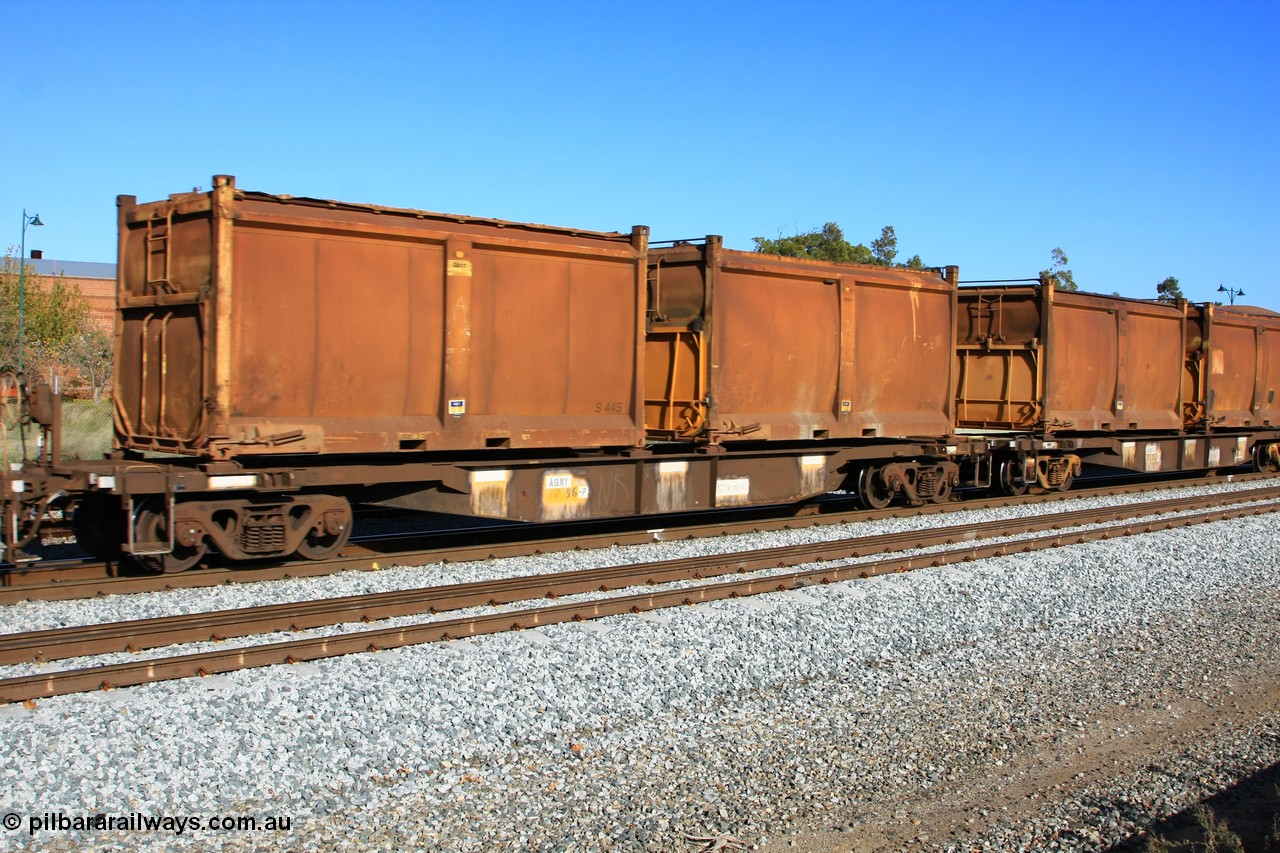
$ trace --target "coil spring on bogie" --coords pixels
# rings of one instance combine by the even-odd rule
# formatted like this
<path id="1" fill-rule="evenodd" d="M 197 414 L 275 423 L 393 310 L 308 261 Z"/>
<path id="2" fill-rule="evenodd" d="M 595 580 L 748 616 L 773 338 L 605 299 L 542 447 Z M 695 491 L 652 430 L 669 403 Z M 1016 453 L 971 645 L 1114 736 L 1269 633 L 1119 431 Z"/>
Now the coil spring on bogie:
<path id="1" fill-rule="evenodd" d="M 1051 459 L 1046 466 L 1046 480 L 1049 486 L 1053 488 L 1059 487 L 1066 481 L 1067 473 L 1070 469 L 1069 465 L 1064 463 L 1064 461 L 1059 459 Z"/>
<path id="2" fill-rule="evenodd" d="M 258 527 L 246 527 L 242 533 L 240 539 L 241 549 L 247 553 L 274 553 L 283 550 L 285 538 L 283 525 L 266 525 Z"/>
<path id="3" fill-rule="evenodd" d="M 934 496 L 937 492 L 940 478 L 938 470 L 930 468 L 931 469 L 923 469 L 918 472 L 915 484 L 916 495 L 921 498 L 929 498 Z"/>
<path id="4" fill-rule="evenodd" d="M 249 518 L 241 529 L 239 539 L 241 549 L 247 553 L 277 553 L 283 550 L 285 542 L 285 530 L 282 516 L 278 512 Z"/>

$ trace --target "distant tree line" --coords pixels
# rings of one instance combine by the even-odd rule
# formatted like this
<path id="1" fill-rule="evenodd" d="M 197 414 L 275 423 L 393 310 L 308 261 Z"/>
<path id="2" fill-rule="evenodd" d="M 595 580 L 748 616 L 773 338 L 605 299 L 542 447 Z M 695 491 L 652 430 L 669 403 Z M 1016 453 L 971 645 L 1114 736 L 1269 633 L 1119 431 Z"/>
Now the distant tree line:
<path id="1" fill-rule="evenodd" d="M 870 246 L 860 243 L 852 244 L 846 239 L 840 226 L 834 222 L 828 222 L 821 229 L 773 239 L 754 236 L 755 252 L 838 262 L 916 269 L 924 269 L 925 265 L 919 255 L 914 255 L 904 263 L 894 263 L 898 254 L 897 239 L 893 226 L 884 226 L 879 237 L 871 241 Z"/>
<path id="2" fill-rule="evenodd" d="M 33 265 L 20 259 L 10 254 L 0 259 L 0 374 L 16 374 L 20 360 L 29 382 L 44 381 L 65 387 L 80 385 L 98 399 L 111 380 L 112 339 L 91 321 L 88 302 L 76 287 L 66 282 L 62 275 L 51 277 L 37 274 Z M 23 345 L 22 359 L 18 358 L 19 342 L 20 308 Z"/>
<path id="3" fill-rule="evenodd" d="M 819 229 L 771 239 L 760 237 L 752 237 L 756 252 L 792 257 L 913 269 L 925 269 L 926 265 L 917 253 L 904 263 L 896 263 L 898 242 L 893 226 L 885 225 L 879 237 L 871 241 L 869 246 L 862 243 L 850 244 L 837 222 L 828 222 Z M 1068 267 L 1069 259 L 1062 248 L 1056 247 L 1050 251 L 1051 266 L 1039 273 L 1040 280 L 1052 282 L 1057 289 L 1075 291 L 1079 289 L 1072 272 Z M 1156 300 L 1164 302 L 1174 302 L 1185 298 L 1175 277 L 1170 276 L 1156 284 Z"/>

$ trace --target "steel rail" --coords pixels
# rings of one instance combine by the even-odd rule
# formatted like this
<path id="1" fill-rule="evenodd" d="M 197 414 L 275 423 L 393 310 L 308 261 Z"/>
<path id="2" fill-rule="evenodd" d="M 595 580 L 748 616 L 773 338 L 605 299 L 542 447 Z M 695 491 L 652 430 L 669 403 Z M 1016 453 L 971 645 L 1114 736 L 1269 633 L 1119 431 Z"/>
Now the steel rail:
<path id="1" fill-rule="evenodd" d="M 1063 532 L 1007 543 L 976 544 L 940 552 L 894 557 L 863 563 L 824 566 L 776 575 L 711 583 L 688 588 L 650 592 L 515 611 L 451 619 L 394 628 L 372 629 L 358 632 L 111 665 L 67 670 L 0 680 L 0 701 L 20 701 L 94 689 L 119 687 L 282 663 L 292 663 L 347 654 L 602 617 L 782 590 L 948 564 L 1177 527 L 1280 510 L 1280 501 L 1258 506 L 1229 508 L 1167 518 L 1152 518 L 1073 532 Z M 830 559 L 847 559 L 843 554 Z"/>
<path id="2" fill-rule="evenodd" d="M 139 620 L 0 634 L 0 666 L 127 651 L 134 652 L 162 646 L 305 629 L 358 621 L 370 622 L 384 619 L 613 589 L 750 572 L 828 560 L 858 558 L 877 553 L 931 547 L 1137 517 L 1280 498 L 1280 485 L 1217 496 L 1192 496 L 1117 507 L 1082 510 L 1028 518 L 971 523 L 948 527 L 775 547 L 748 551 L 439 586 L 423 587 L 327 599 L 308 600 Z"/>
<path id="3" fill-rule="evenodd" d="M 567 526 L 528 526 L 496 528 L 483 541 L 461 544 L 458 531 L 417 537 L 418 547 L 400 551 L 382 551 L 353 542 L 344 548 L 344 556 L 325 561 L 298 560 L 265 567 L 235 567 L 203 569 L 165 575 L 108 576 L 40 582 L 36 568 L 9 575 L 0 572 L 0 606 L 28 600 L 69 600 L 113 594 L 125 594 L 328 575 L 340 571 L 370 571 L 394 565 L 465 561 L 692 538 L 700 538 L 914 515 L 963 512 L 969 509 L 1056 502 L 1091 497 L 1141 493 L 1229 482 L 1276 481 L 1275 475 L 1246 473 L 1215 477 L 1105 487 L 1016 497 L 993 497 L 914 507 L 897 506 L 882 510 L 861 509 L 823 514 L 814 508 L 803 514 L 713 521 L 702 519 L 682 525 L 677 519 L 648 518 L 645 528 L 622 529 L 615 522 L 603 532 L 580 522 L 572 526 L 587 527 L 587 532 L 563 533 Z M 449 544 L 422 547 L 421 543 L 444 537 Z"/>

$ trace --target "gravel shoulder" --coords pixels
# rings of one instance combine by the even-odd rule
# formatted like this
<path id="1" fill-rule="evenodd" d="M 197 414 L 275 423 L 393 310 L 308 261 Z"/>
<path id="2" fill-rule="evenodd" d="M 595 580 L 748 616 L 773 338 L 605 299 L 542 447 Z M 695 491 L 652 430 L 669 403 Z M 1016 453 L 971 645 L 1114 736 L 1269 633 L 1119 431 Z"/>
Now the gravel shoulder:
<path id="1" fill-rule="evenodd" d="M 1274 659 L 1225 675 L 1205 667 L 1202 685 L 1163 690 L 1150 703 L 1110 707 L 1074 734 L 1027 732 L 1027 752 L 999 766 L 977 766 L 939 792 L 908 792 L 903 801 L 873 805 L 839 830 L 791 834 L 766 842 L 761 848 L 770 853 L 800 849 L 822 853 L 878 853 L 908 849 L 997 850 L 1010 841 L 1025 849 L 1117 846 L 1142 850 L 1149 825 L 1160 823 L 1172 807 L 1184 808 L 1266 767 L 1255 765 L 1270 758 L 1280 761 L 1280 667 Z M 1276 813 L 1276 793 L 1260 789 L 1245 803 L 1215 809 L 1234 828 L 1265 832 Z M 1168 828 L 1152 834 L 1177 838 Z M 1174 829 L 1193 823 L 1184 819 Z"/>
<path id="2" fill-rule="evenodd" d="M 6 832 L 1 849 L 104 850 L 698 850 L 690 838 L 734 837 L 760 849 L 1100 850 L 1280 759 L 1280 579 L 1276 570 L 1280 531 L 1274 516 L 1260 516 L 1113 541 L 669 611 L 88 695 L 61 697 L 0 712 L 0 810 L 26 816 L 54 812 L 289 815 L 292 826 L 281 832 Z"/>

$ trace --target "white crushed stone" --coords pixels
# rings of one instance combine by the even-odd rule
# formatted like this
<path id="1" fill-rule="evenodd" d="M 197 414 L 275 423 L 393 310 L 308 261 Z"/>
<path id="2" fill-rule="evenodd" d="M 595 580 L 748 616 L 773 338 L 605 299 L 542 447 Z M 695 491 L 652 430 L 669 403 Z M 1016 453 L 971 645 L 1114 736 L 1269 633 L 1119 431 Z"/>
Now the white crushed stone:
<path id="1" fill-rule="evenodd" d="M 663 611 L 659 620 L 626 616 L 505 635 L 42 701 L 33 709 L 7 708 L 0 732 L 0 812 L 21 815 L 21 829 L 0 832 L 4 849 L 174 849 L 693 850 L 682 834 L 729 834 L 748 840 L 855 819 L 865 804 L 947 781 L 1018 750 L 1037 732 L 1077 726 L 1096 709 L 1182 688 L 1239 660 L 1275 658 L 1280 527 L 1275 516 L 1259 516 L 1132 538 L 772 595 Z M 938 525 L 929 517 L 860 524 L 856 532 L 830 527 L 752 535 L 747 541 L 697 540 L 538 557 L 71 602 L 18 604 L 0 613 L 5 631 L 186 612 L 617 563 L 624 553 L 636 561 Z M 116 814 L 290 816 L 289 832 L 25 832 L 30 815 L 95 812 Z M 1127 831 L 1112 820 L 1067 849 L 1096 849 Z M 990 845 L 1020 846 L 1028 828 L 992 825 Z M 1167 807 L 1180 807 L 1195 790 L 1171 776 Z M 972 521 L 1046 512 L 1040 507 L 980 511 Z M 1089 821 L 1088 811 L 1063 806 L 1043 821 Z M 1241 740 L 1262 753 L 1268 719 Z"/>

